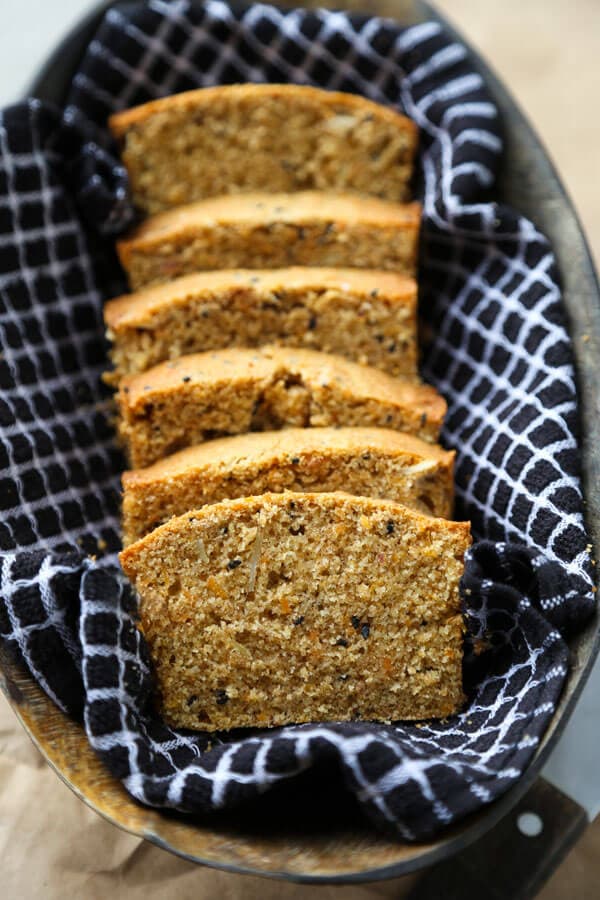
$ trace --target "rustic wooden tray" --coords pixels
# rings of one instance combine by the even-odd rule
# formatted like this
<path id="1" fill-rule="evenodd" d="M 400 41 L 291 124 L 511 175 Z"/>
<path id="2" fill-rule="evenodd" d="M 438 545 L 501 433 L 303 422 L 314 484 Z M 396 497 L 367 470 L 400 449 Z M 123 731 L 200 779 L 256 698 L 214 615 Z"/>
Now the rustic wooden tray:
<path id="1" fill-rule="evenodd" d="M 269 799 L 245 813 L 201 819 L 163 813 L 140 806 L 128 796 L 121 784 L 109 775 L 89 747 L 82 728 L 59 711 L 26 672 L 15 666 L 5 654 L 0 654 L 3 689 L 22 724 L 56 773 L 83 801 L 114 824 L 190 860 L 227 870 L 316 883 L 348 883 L 395 877 L 424 868 L 461 851 L 484 834 L 512 809 L 532 784 L 566 724 L 599 648 L 598 617 L 570 641 L 572 664 L 563 695 L 550 726 L 528 770 L 516 786 L 495 803 L 429 843 L 405 845 L 377 833 L 358 817 L 354 809 L 343 802 L 337 812 L 327 811 L 315 821 L 302 806 L 302 792 L 295 788 L 282 798 Z M 497 196 L 532 218 L 553 242 L 564 280 L 564 292 L 577 363 L 581 403 L 584 484 L 589 532 L 595 547 L 600 545 L 600 367 L 597 362 L 600 345 L 600 294 L 591 259 L 578 219 L 543 147 L 511 97 L 482 60 L 472 53 L 472 61 L 484 76 L 503 115 L 507 134 L 507 148 Z M 67 36 L 41 69 L 29 93 L 61 105 L 74 70 L 105 9 L 118 3 L 103 3 Z M 336 8 L 360 9 L 392 17 L 406 24 L 440 16 L 420 0 L 379 0 L 357 3 L 352 0 L 336 0 Z M 294 808 L 293 822 L 288 812 Z"/>

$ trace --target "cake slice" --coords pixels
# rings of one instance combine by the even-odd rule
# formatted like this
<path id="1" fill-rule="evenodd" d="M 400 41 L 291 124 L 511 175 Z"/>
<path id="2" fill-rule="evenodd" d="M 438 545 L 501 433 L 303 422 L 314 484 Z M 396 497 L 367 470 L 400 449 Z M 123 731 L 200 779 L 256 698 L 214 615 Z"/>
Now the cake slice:
<path id="1" fill-rule="evenodd" d="M 283 491 L 329 492 L 342 490 L 352 494 L 390 499 L 411 506 L 426 514 L 447 517 L 452 513 L 454 453 L 411 436 L 385 428 L 294 428 L 273 432 L 252 433 L 215 440 L 184 450 L 144 469 L 125 472 L 123 476 L 123 542 L 130 544 L 174 516 L 226 499 Z"/>
<path id="2" fill-rule="evenodd" d="M 375 369 L 349 362 L 339 357 L 314 351 L 272 347 L 256 349 L 230 349 L 185 356 L 156 366 L 144 373 L 122 378 L 117 396 L 119 412 L 118 429 L 132 468 L 143 468 L 174 452 L 212 438 L 255 431 L 275 430 L 286 427 L 345 426 L 380 426 L 410 433 L 432 442 L 437 439 L 446 408 L 445 401 L 432 387 L 392 377 Z"/>
<path id="3" fill-rule="evenodd" d="M 115 370 L 106 378 L 116 384 L 123 375 L 141 372 L 165 360 L 189 353 L 232 347 L 254 347 L 269 343 L 320 350 L 374 366 L 393 375 L 412 377 L 417 373 L 417 289 L 415 280 L 395 273 L 369 270 L 309 268 L 300 267 L 266 270 L 225 270 L 197 273 L 114 299 L 105 305 L 104 314 L 108 337 L 113 341 L 111 355 Z"/>
<path id="4" fill-rule="evenodd" d="M 197 271 L 238 268 L 279 268 L 293 266 L 345 267 L 389 270 L 415 276 L 421 207 L 418 203 L 403 205 L 378 199 L 307 191 L 293 194 L 258 193 L 222 196 L 179 207 L 149 218 L 128 236 L 117 243 L 119 256 L 133 290 Z"/>
<path id="5" fill-rule="evenodd" d="M 175 518 L 121 552 L 120 561 L 139 594 L 141 623 L 156 673 L 160 713 L 170 725 L 207 731 L 329 720 L 414 720 L 447 716 L 457 711 L 463 701 L 461 669 L 463 625 L 458 587 L 470 538 L 469 524 L 428 517 L 395 502 L 336 493 L 273 493 L 226 501 Z"/>
<path id="6" fill-rule="evenodd" d="M 108 125 L 122 148 L 122 158 L 127 169 L 134 202 L 142 211 L 152 214 L 174 206 L 220 194 L 261 190 L 292 191 L 307 189 L 354 191 L 401 201 L 407 198 L 417 140 L 417 129 L 413 122 L 394 110 L 355 95 L 296 85 L 247 84 L 212 87 L 172 95 L 111 116 Z"/>

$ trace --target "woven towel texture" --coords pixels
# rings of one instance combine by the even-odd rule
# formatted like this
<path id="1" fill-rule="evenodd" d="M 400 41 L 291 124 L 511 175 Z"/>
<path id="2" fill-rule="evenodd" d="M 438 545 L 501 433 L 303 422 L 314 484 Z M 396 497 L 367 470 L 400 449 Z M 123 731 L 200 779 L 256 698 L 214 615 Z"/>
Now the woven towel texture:
<path id="1" fill-rule="evenodd" d="M 423 839 L 498 796 L 521 776 L 550 720 L 567 673 L 568 648 L 565 637 L 587 620 L 594 606 L 588 542 L 584 525 L 577 445 L 577 401 L 571 353 L 553 250 L 534 224 L 492 200 L 502 141 L 497 111 L 465 51 L 432 22 L 402 30 L 392 21 L 337 12 L 281 11 L 267 5 L 230 6 L 216 0 L 151 0 L 108 13 L 79 66 L 64 112 L 31 101 L 4 111 L 0 123 L 0 509 L 1 582 L 0 634 L 56 703 L 84 721 L 90 743 L 135 798 L 153 805 L 204 813 L 259 799 L 260 793 L 308 770 L 334 764 L 347 788 L 374 822 L 408 840 Z M 472 519 L 475 539 L 462 589 L 469 630 L 465 668 L 467 709 L 449 720 L 420 726 L 324 723 L 217 737 L 172 731 L 156 718 L 150 702 L 152 682 L 145 644 L 135 625 L 135 597 L 117 568 L 120 454 L 110 425 L 110 400 L 99 379 L 106 362 L 101 315 L 102 302 L 126 289 L 111 241 L 133 221 L 125 175 L 105 127 L 108 113 L 188 88 L 241 81 L 296 82 L 355 92 L 405 110 L 421 127 L 420 170 L 424 214 L 420 285 L 425 377 L 442 391 L 450 404 L 443 441 L 457 450 L 457 516 Z M 314 810 L 328 799 L 319 791 Z M 488 647 L 480 657 L 471 648 Z"/>

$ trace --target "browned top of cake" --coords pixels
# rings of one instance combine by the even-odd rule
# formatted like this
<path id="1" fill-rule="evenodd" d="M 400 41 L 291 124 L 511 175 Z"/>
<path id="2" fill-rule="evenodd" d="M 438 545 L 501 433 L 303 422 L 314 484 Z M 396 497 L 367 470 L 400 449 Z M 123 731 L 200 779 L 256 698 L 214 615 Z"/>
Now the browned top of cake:
<path id="1" fill-rule="evenodd" d="M 149 215 L 203 198 L 261 190 L 276 192 L 304 190 L 347 191 L 401 201 L 408 199 L 418 134 L 414 123 L 392 109 L 357 96 L 302 86 L 248 84 L 201 89 L 160 99 L 111 117 L 109 124 L 120 143 L 134 203 Z"/>
<path id="2" fill-rule="evenodd" d="M 432 517 L 390 500 L 354 496 L 343 492 L 321 493 L 303 493 L 287 492 L 283 494 L 272 493 L 223 501 L 188 512 L 171 520 L 118 554 L 125 572 L 135 581 L 137 574 L 134 561 L 142 561 L 147 548 L 157 545 L 170 536 L 176 537 L 191 522 L 196 524 L 204 522 L 208 524 L 226 517 L 233 519 L 240 514 L 256 514 L 268 507 L 285 511 L 296 506 L 306 509 L 313 507 L 328 508 L 335 514 L 336 510 L 362 511 L 378 517 L 383 513 L 389 518 L 396 514 L 405 524 L 413 526 L 415 534 L 450 534 L 456 536 L 464 553 L 471 544 L 470 523 Z M 360 524 L 366 535 L 372 530 L 365 521 Z M 455 611 L 460 610 L 457 603 Z"/>
<path id="3" fill-rule="evenodd" d="M 365 113 L 395 125 L 399 128 L 409 132 L 416 139 L 417 129 L 412 120 L 390 108 L 356 95 L 343 92 L 325 90 L 309 86 L 281 84 L 249 84 L 226 85 L 196 89 L 164 97 L 112 115 L 109 119 L 109 126 L 115 138 L 121 138 L 132 127 L 149 119 L 158 113 L 175 109 L 191 113 L 205 107 L 210 108 L 216 100 L 226 95 L 233 99 L 262 101 L 271 97 L 284 98 L 289 102 L 296 98 L 333 108 L 341 114 L 343 111 Z"/>
<path id="4" fill-rule="evenodd" d="M 250 269 L 217 270 L 186 275 L 165 283 L 149 286 L 133 293 L 126 294 L 109 301 L 104 307 L 104 317 L 107 326 L 113 330 L 143 322 L 153 313 L 168 305 L 184 304 L 190 296 L 212 295 L 222 291 L 234 290 L 238 287 L 250 283 L 257 293 L 298 290 L 333 289 L 362 296 L 376 291 L 378 297 L 394 302 L 410 302 L 416 299 L 416 282 L 410 277 L 392 272 L 379 270 L 308 267 L 297 266 L 288 268 L 260 270 Z"/>
<path id="5" fill-rule="evenodd" d="M 261 192 L 221 196 L 174 208 L 150 217 L 140 224 L 129 236 L 118 243 L 121 259 L 125 267 L 130 253 L 138 245 L 149 246 L 155 241 L 162 242 L 166 236 L 175 241 L 194 234 L 198 228 L 208 228 L 220 225 L 231 226 L 235 228 L 278 223 L 305 226 L 317 223 L 335 222 L 339 225 L 368 225 L 418 230 L 421 216 L 421 205 L 416 202 L 405 204 L 394 203 L 372 197 L 363 197 L 351 194 L 333 194 L 316 191 L 304 191 L 295 193 L 271 194 Z"/>
<path id="6" fill-rule="evenodd" d="M 269 379 L 279 369 L 293 373 L 298 370 L 308 382 L 324 385 L 333 381 L 340 385 L 347 395 L 373 399 L 392 404 L 398 403 L 426 408 L 430 419 L 441 421 L 446 411 L 445 401 L 432 386 L 394 378 L 374 368 L 357 364 L 333 355 L 310 350 L 267 346 L 259 349 L 235 348 L 189 355 L 157 365 L 144 373 L 124 377 L 120 384 L 120 402 L 132 411 L 138 406 L 145 406 L 153 393 L 179 392 L 187 386 L 228 382 L 233 378 Z"/>
<path id="7" fill-rule="evenodd" d="M 415 436 L 385 428 L 358 427 L 344 428 L 324 427 L 320 428 L 292 428 L 274 432 L 255 432 L 214 440 L 188 448 L 159 461 L 144 469 L 128 471 L 123 474 L 124 487 L 152 484 L 159 480 L 168 480 L 190 472 L 198 472 L 208 468 L 215 470 L 222 468 L 228 470 L 233 465 L 245 465 L 256 466 L 267 460 L 275 465 L 277 458 L 285 459 L 306 454 L 315 454 L 319 456 L 333 456 L 343 453 L 360 455 L 372 450 L 405 457 L 408 464 L 413 463 L 418 466 L 422 461 L 451 463 L 455 453 L 424 441 Z"/>

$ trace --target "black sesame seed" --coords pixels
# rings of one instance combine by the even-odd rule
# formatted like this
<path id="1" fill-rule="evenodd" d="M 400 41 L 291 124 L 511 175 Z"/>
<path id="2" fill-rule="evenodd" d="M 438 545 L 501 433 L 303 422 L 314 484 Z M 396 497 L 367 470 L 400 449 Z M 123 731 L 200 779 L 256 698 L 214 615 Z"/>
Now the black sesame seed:
<path id="1" fill-rule="evenodd" d="M 344 638 L 339 638 L 336 642 L 336 646 L 347 647 L 348 647 L 348 641 Z"/>
<path id="2" fill-rule="evenodd" d="M 371 456 L 370 452 L 367 451 L 362 454 L 362 459 L 366 461 L 370 460 Z"/>
<path id="3" fill-rule="evenodd" d="M 370 627 L 369 623 L 364 623 L 361 627 L 360 631 L 361 635 L 365 640 L 369 638 L 370 632 Z"/>
<path id="4" fill-rule="evenodd" d="M 388 413 L 385 420 L 387 424 L 391 423 L 393 418 L 391 413 Z"/>
<path id="5" fill-rule="evenodd" d="M 427 413 L 423 413 L 421 416 L 420 422 L 420 426 L 423 427 L 424 427 L 427 422 Z"/>
<path id="6" fill-rule="evenodd" d="M 224 705 L 228 702 L 229 698 L 227 691 L 223 689 L 220 689 L 215 692 L 215 697 L 217 705 Z"/>
<path id="7" fill-rule="evenodd" d="M 360 626 L 360 618 L 357 616 L 353 615 L 351 618 L 351 622 L 352 626 L 355 630 L 358 630 Z"/>
<path id="8" fill-rule="evenodd" d="M 300 615 L 302 616 L 299 616 L 293 620 L 293 625 L 296 626 L 303 624 L 304 620 L 304 616 Z"/>
<path id="9" fill-rule="evenodd" d="M 191 376 L 184 376 L 182 379 L 183 383 L 189 383 L 191 380 Z"/>
<path id="10" fill-rule="evenodd" d="M 389 535 L 394 533 L 395 525 L 393 520 L 389 520 L 386 524 L 386 533 Z"/>
<path id="11" fill-rule="evenodd" d="M 242 564 L 242 560 L 240 558 L 236 558 L 231 560 L 227 563 L 227 569 L 229 570 L 233 570 L 240 566 Z"/>
<path id="12" fill-rule="evenodd" d="M 310 317 L 308 324 L 308 329 L 313 331 L 316 327 L 317 323 L 317 317 L 313 315 L 313 316 Z"/>
<path id="13" fill-rule="evenodd" d="M 291 463 L 295 465 L 299 464 L 300 462 L 300 458 L 297 456 L 295 456 L 291 458 Z"/>
<path id="14" fill-rule="evenodd" d="M 388 352 L 392 353 L 395 352 L 396 348 L 396 344 L 395 342 L 391 342 L 388 348 Z"/>
<path id="15" fill-rule="evenodd" d="M 229 526 L 230 525 L 226 524 L 222 527 L 222 534 L 227 535 L 229 531 Z"/>
<path id="16" fill-rule="evenodd" d="M 374 298 L 378 296 L 379 292 L 380 291 L 376 288 L 371 291 L 370 296 Z"/>
<path id="17" fill-rule="evenodd" d="M 328 237 L 331 233 L 335 231 L 335 227 L 334 223 L 328 223 L 321 235 L 318 237 L 317 242 L 320 245 L 328 243 Z"/>
<path id="18" fill-rule="evenodd" d="M 194 694 L 188 697 L 186 703 L 188 707 L 190 706 L 198 700 L 198 696 Z"/>

